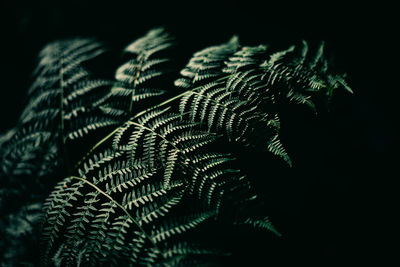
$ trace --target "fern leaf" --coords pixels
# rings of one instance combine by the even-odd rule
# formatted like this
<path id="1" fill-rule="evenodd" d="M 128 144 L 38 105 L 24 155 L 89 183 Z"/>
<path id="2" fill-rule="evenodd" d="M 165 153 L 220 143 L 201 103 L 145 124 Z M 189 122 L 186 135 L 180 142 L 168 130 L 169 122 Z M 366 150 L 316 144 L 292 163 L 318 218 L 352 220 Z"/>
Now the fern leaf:
<path id="1" fill-rule="evenodd" d="M 3 164 L 3 168 L 13 168 L 13 173 L 18 175 L 38 173 L 42 176 L 53 171 L 61 164 L 61 159 L 65 158 L 61 153 L 64 141 L 69 138 L 84 134 L 95 127 L 88 125 L 89 121 L 96 124 L 99 119 L 106 120 L 103 116 L 94 116 L 91 106 L 91 102 L 104 93 L 110 85 L 110 81 L 93 79 L 88 71 L 83 67 L 83 63 L 104 53 L 105 49 L 103 45 L 91 39 L 74 39 L 55 42 L 45 47 L 40 54 L 38 66 L 35 71 L 37 78 L 28 92 L 29 101 L 21 116 L 14 135 L 4 147 L 6 162 L 10 162 L 9 166 Z M 29 163 L 29 160 L 42 161 L 43 165 Z M 85 114 L 90 114 L 90 119 L 85 119 Z M 48 162 L 39 159 L 52 159 Z M 11 175 L 10 169 L 6 172 Z M 19 162 L 18 165 L 12 162 Z"/>
<path id="2" fill-rule="evenodd" d="M 165 90 L 151 89 L 154 80 L 159 79 L 168 73 L 168 67 L 171 59 L 157 56 L 162 52 L 165 54 L 170 52 L 174 45 L 172 36 L 159 27 L 150 31 L 144 36 L 135 41 L 126 47 L 124 52 L 129 55 L 130 59 L 117 69 L 115 76 L 117 83 L 108 95 L 102 101 L 105 108 L 114 110 L 119 108 L 120 112 L 112 114 L 123 122 L 131 116 L 136 104 L 140 102 L 146 103 L 144 100 L 152 99 L 163 94 Z"/>
<path id="3" fill-rule="evenodd" d="M 76 246 L 66 245 L 71 249 L 64 249 L 61 255 L 64 264 L 69 265 L 76 262 L 76 252 L 86 248 L 81 256 L 83 262 L 96 263 L 106 261 L 113 265 L 127 261 L 134 263 L 163 261 L 163 255 L 158 253 L 144 253 L 145 243 L 157 250 L 174 236 L 179 236 L 197 227 L 209 218 L 215 218 L 223 207 L 228 206 L 238 192 L 240 201 L 231 203 L 246 202 L 243 192 L 239 192 L 236 188 L 249 189 L 248 185 L 239 186 L 243 181 L 243 175 L 230 168 L 229 162 L 233 160 L 229 155 L 216 153 L 205 153 L 199 158 L 200 152 L 216 139 L 215 135 L 197 130 L 199 125 L 183 120 L 180 114 L 170 112 L 168 108 L 163 110 L 148 110 L 125 124 L 116 134 L 112 144 L 117 150 L 106 150 L 87 160 L 80 171 L 81 178 L 71 186 L 72 178 L 67 178 L 64 185 L 59 183 L 46 206 L 46 214 L 44 226 L 44 250 L 48 258 L 57 253 L 58 244 L 76 244 L 77 239 L 83 242 Z M 196 208 L 183 214 L 176 214 L 189 200 L 196 196 Z M 132 239 L 131 231 L 141 233 L 139 237 Z M 56 223 L 62 215 L 61 227 Z M 164 155 L 159 159 L 153 155 Z M 65 235 L 59 235 L 60 231 L 65 231 Z M 67 215 L 65 207 L 70 207 Z"/>
<path id="4" fill-rule="evenodd" d="M 173 236 L 179 234 L 181 234 L 197 226 L 213 216 L 213 213 L 209 212 L 202 212 L 188 216 L 175 218 L 171 221 L 167 221 L 162 224 L 158 229 L 152 231 L 151 235 L 154 242 L 159 242 L 164 241 Z"/>
<path id="5" fill-rule="evenodd" d="M 202 81 L 207 80 L 211 78 L 218 78 L 222 74 L 221 70 L 224 64 L 224 61 L 228 59 L 239 47 L 238 36 L 233 36 L 228 42 L 217 46 L 213 46 L 200 51 L 195 53 L 186 66 L 181 72 L 182 78 L 180 78 L 175 81 L 175 85 L 178 87 L 186 88 L 186 89 L 200 85 Z"/>
<path id="6" fill-rule="evenodd" d="M 269 231 L 280 237 L 282 236 L 276 229 L 271 222 L 267 216 L 261 219 L 248 218 L 241 222 L 237 222 L 234 224 L 239 225 L 248 225 L 254 228 L 257 228 L 263 230 Z"/>

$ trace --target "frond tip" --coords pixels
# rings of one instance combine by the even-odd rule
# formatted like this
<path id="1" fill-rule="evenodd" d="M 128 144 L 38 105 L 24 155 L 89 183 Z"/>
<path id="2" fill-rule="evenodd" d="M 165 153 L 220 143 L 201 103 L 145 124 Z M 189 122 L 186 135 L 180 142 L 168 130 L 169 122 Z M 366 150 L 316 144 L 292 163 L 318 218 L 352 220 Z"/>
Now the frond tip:
<path id="1" fill-rule="evenodd" d="M 174 38 L 162 28 L 158 28 L 150 31 L 144 36 L 133 42 L 123 50 L 128 60 L 118 68 L 115 74 L 115 78 L 117 82 L 109 94 L 102 100 L 103 104 L 103 110 L 108 110 L 107 114 L 111 114 L 117 117 L 122 122 L 126 120 L 131 116 L 135 106 L 140 104 L 140 108 L 146 107 L 143 104 L 164 94 L 165 90 L 158 88 L 158 84 L 153 82 L 162 78 L 169 72 L 171 61 L 169 55 L 174 47 Z"/>
<path id="2" fill-rule="evenodd" d="M 248 225 L 254 228 L 264 230 L 269 231 L 276 235 L 276 236 L 281 237 L 282 235 L 278 232 L 269 219 L 268 216 L 261 219 L 248 218 L 245 220 L 244 221 L 235 223 L 237 225 Z"/>

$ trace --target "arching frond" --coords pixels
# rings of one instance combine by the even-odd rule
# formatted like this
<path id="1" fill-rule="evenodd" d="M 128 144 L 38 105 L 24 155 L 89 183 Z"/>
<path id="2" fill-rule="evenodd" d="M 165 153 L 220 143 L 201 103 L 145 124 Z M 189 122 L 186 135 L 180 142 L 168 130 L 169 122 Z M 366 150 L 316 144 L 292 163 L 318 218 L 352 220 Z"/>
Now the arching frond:
<path id="1" fill-rule="evenodd" d="M 225 206 L 237 207 L 240 202 L 253 199 L 254 194 L 248 186 L 248 182 L 240 172 L 231 168 L 230 162 L 235 159 L 225 154 L 205 152 L 208 145 L 216 140 L 217 136 L 199 130 L 199 125 L 183 120 L 181 115 L 172 112 L 168 109 L 148 110 L 126 123 L 117 133 L 112 143 L 113 150 L 108 149 L 87 160 L 79 172 L 80 178 L 69 177 L 56 187 L 45 205 L 46 215 L 43 226 L 44 259 L 53 258 L 61 243 L 68 248 L 61 253 L 62 263 L 66 265 L 73 264 L 78 251 L 87 248 L 81 257 L 93 263 L 106 261 L 117 264 L 129 259 L 136 263 L 148 260 L 156 262 L 166 260 L 162 253 L 148 259 L 142 243 L 149 242 L 153 248 L 158 250 L 177 235 L 183 234 L 212 218 L 217 219 L 218 215 Z M 132 231 L 143 232 L 143 240 L 139 242 L 137 238 L 130 235 Z M 111 229 L 118 229 L 118 235 L 110 235 Z M 193 202 L 190 210 L 181 207 Z M 78 240 L 83 242 L 74 248 Z M 118 252 L 118 257 L 113 255 Z"/>

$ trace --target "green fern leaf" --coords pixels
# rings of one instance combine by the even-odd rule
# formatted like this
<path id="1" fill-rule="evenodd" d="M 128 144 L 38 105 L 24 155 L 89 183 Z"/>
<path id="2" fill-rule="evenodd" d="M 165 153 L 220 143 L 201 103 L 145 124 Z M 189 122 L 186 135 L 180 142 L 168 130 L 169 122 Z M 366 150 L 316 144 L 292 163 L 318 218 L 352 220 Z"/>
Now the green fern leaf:
<path id="1" fill-rule="evenodd" d="M 170 62 L 170 58 L 159 57 L 159 54 L 164 54 L 169 53 L 174 46 L 173 39 L 170 34 L 167 33 L 161 28 L 150 30 L 145 36 L 133 42 L 124 49 L 124 53 L 129 55 L 129 60 L 117 69 L 115 76 L 117 82 L 111 91 L 102 101 L 104 106 L 103 111 L 112 110 L 119 110 L 110 114 L 116 116 L 119 120 L 124 121 L 131 116 L 136 104 L 145 100 L 152 99 L 163 94 L 164 90 L 157 89 L 156 87 L 152 88 L 152 81 L 159 79 L 167 74 Z"/>

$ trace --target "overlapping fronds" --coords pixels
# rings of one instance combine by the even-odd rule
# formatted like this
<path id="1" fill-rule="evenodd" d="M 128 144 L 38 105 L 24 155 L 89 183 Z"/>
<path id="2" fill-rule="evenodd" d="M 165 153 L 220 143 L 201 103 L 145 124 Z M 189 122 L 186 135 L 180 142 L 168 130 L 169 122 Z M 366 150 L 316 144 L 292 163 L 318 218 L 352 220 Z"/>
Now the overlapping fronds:
<path id="1" fill-rule="evenodd" d="M 52 171 L 60 162 L 63 157 L 61 145 L 68 139 L 72 139 L 83 135 L 89 131 L 100 127 L 114 124 L 103 116 L 98 116 L 91 106 L 92 100 L 104 94 L 112 82 L 93 78 L 88 70 L 84 67 L 83 63 L 96 57 L 105 52 L 103 45 L 91 39 L 70 39 L 72 40 L 58 41 L 47 45 L 40 53 L 38 66 L 35 71 L 36 77 L 34 82 L 28 92 L 28 102 L 11 137 L 2 145 L 2 167 L 7 176 L 20 175 L 37 175 L 41 176 Z"/>
<path id="2" fill-rule="evenodd" d="M 344 81 L 342 75 L 327 73 L 327 62 L 323 56 L 323 42 L 313 55 L 308 52 L 307 43 L 303 42 L 298 48 L 294 46 L 286 50 L 270 53 L 267 46 L 243 47 L 232 46 L 232 40 L 230 43 L 207 50 L 207 58 L 222 58 L 235 50 L 235 52 L 223 61 L 218 61 L 220 73 L 213 72 L 211 67 L 198 59 L 203 52 L 198 52 L 181 73 L 184 77 L 177 80 L 176 85 L 190 89 L 180 96 L 179 111 L 193 122 L 199 122 L 207 127 L 209 132 L 224 134 L 230 140 L 242 142 L 247 146 L 251 145 L 273 153 L 281 158 L 291 165 L 291 161 L 280 140 L 279 135 L 280 130 L 279 105 L 284 101 L 308 105 L 312 110 L 316 111 L 312 96 L 323 91 L 330 97 L 332 90 L 340 86 L 351 91 Z M 196 87 L 197 76 L 202 77 L 203 69 L 209 70 L 218 78 Z M 190 82 L 189 78 L 194 78 Z"/>
<path id="3" fill-rule="evenodd" d="M 116 73 L 116 82 L 103 79 L 99 79 L 92 75 L 83 64 L 87 61 L 102 55 L 106 50 L 102 44 L 92 39 L 74 39 L 54 42 L 48 45 L 40 52 L 38 65 L 35 71 L 36 78 L 28 92 L 29 100 L 20 118 L 16 132 L 3 147 L 3 159 L 5 163 L 2 167 L 7 175 L 12 173 L 30 175 L 38 172 L 31 169 L 37 167 L 34 162 L 43 158 L 40 172 L 51 172 L 53 163 L 58 164 L 60 159 L 64 158 L 62 154 L 64 143 L 69 140 L 81 139 L 86 136 L 99 130 L 104 134 L 106 130 L 121 124 L 128 118 L 132 105 L 150 97 L 162 94 L 162 90 L 150 87 L 149 80 L 164 74 L 166 70 L 162 69 L 169 58 L 153 58 L 173 45 L 171 36 L 160 29 L 156 29 L 126 47 L 124 51 L 132 58 L 118 69 Z"/>
<path id="4" fill-rule="evenodd" d="M 111 120 L 97 110 L 93 108 L 92 102 L 101 97 L 110 89 L 112 82 L 104 79 L 100 79 L 91 73 L 87 64 L 92 60 L 96 60 L 106 52 L 103 44 L 91 39 L 75 39 L 56 41 L 46 46 L 40 53 L 33 83 L 28 92 L 27 103 L 18 121 L 17 125 L 1 138 L 1 144 L 0 158 L 2 163 L 0 173 L 1 199 L 0 208 L 5 220 L 1 222 L 5 229 L 1 233 L 1 239 L 8 239 L 21 240 L 21 233 L 8 231 L 13 227 L 13 216 L 18 216 L 22 220 L 29 221 L 16 211 L 37 202 L 40 207 L 46 195 L 47 190 L 54 186 L 52 181 L 55 173 L 68 173 L 67 167 L 69 156 L 67 152 L 67 141 L 85 136 L 90 132 L 103 127 L 115 125 Z M 30 227 L 24 233 L 27 244 L 33 243 L 33 247 L 37 247 L 34 241 L 37 237 L 38 227 L 37 221 L 32 221 Z M 31 253 L 28 248 L 20 248 L 16 251 L 14 246 L 10 246 L 5 254 L 18 254 Z"/>
<path id="5" fill-rule="evenodd" d="M 224 205 L 237 209 L 239 205 L 255 199 L 255 195 L 244 175 L 231 167 L 233 158 L 225 154 L 208 152 L 206 148 L 216 139 L 216 135 L 201 131 L 196 124 L 183 120 L 181 115 L 167 109 L 150 110 L 127 122 L 116 134 L 112 143 L 113 148 L 97 154 L 87 161 L 79 172 L 79 177 L 69 177 L 59 184 L 46 202 L 45 207 L 46 215 L 43 227 L 44 254 L 45 264 L 58 253 L 63 265 L 76 264 L 78 252 L 83 252 L 82 259 L 96 265 L 105 261 L 117 264 L 123 262 L 137 263 L 150 260 L 155 262 L 166 260 L 163 253 L 156 254 L 149 259 L 145 244 L 158 251 L 174 236 L 184 234 L 212 218 L 217 219 Z M 119 234 L 112 233 L 117 230 Z"/>
<path id="6" fill-rule="evenodd" d="M 170 77 L 173 38 L 161 28 L 152 30 L 125 48 L 123 63 L 115 72 L 115 81 L 97 78 L 85 64 L 106 52 L 102 44 L 91 39 L 77 39 L 55 42 L 44 48 L 40 54 L 35 81 L 28 92 L 28 102 L 16 127 L 0 136 L 2 183 L 5 176 L 51 176 L 61 161 L 68 159 L 67 150 L 74 145 L 88 142 L 89 152 L 82 148 L 81 155 L 86 155 L 65 175 L 43 203 L 43 218 L 41 226 L 41 258 L 43 266 L 135 266 L 140 265 L 163 266 L 213 265 L 219 261 L 218 257 L 228 255 L 213 244 L 211 234 L 217 224 L 221 227 L 236 225 L 249 226 L 281 236 L 264 213 L 263 201 L 259 199 L 251 181 L 259 177 L 249 177 L 237 168 L 239 155 L 228 147 L 221 152 L 221 144 L 233 142 L 272 153 L 291 165 L 291 161 L 280 139 L 282 103 L 293 103 L 305 105 L 316 111 L 318 96 L 331 97 L 334 90 L 341 87 L 351 92 L 342 75 L 332 72 L 324 54 L 324 43 L 312 50 L 305 41 L 282 51 L 274 51 L 265 45 L 249 47 L 240 45 L 235 35 L 227 43 L 207 48 L 194 54 L 175 82 L 181 93 L 164 100 Z M 204 237 L 202 241 L 196 240 L 196 235 Z"/>
<path id="7" fill-rule="evenodd" d="M 345 81 L 345 75 L 336 73 L 328 69 L 330 65 L 324 51 L 325 46 L 324 41 L 320 43 L 315 52 L 309 49 L 309 46 L 306 41 L 302 41 L 298 46 L 294 46 L 286 50 L 274 54 L 271 58 L 260 65 L 264 69 L 270 72 L 268 79 L 273 83 L 283 84 L 286 88 L 283 92 L 288 99 L 296 103 L 309 105 L 315 112 L 315 107 L 312 98 L 316 93 L 325 94 L 328 98 L 332 96 L 334 90 L 338 88 L 342 88 L 352 93 L 352 91 Z"/>

